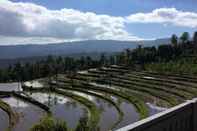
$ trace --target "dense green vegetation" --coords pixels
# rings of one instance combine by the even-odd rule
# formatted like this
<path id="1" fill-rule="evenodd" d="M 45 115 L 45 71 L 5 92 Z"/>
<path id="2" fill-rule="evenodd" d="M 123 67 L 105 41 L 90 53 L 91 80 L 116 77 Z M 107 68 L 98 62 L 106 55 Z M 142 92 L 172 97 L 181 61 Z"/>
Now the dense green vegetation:
<path id="1" fill-rule="evenodd" d="M 43 120 L 39 121 L 41 122 L 33 126 L 30 130 L 31 131 L 68 131 L 67 124 L 63 121 L 54 119 L 54 118 L 50 116 L 47 116 L 43 118 L 41 119 Z"/>
<path id="2" fill-rule="evenodd" d="M 188 58 L 183 58 L 176 60 L 172 60 L 168 62 L 153 63 L 147 64 L 146 63 L 145 69 L 148 71 L 164 73 L 168 73 L 185 74 L 187 73 L 192 74 L 197 74 L 197 57 L 195 56 L 191 56 Z"/>

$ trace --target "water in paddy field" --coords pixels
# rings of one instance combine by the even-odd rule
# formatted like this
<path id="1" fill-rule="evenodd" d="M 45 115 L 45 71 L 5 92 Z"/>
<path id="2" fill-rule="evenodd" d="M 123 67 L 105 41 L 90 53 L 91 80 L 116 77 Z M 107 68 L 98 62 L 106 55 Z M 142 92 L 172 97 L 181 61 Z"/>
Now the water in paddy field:
<path id="1" fill-rule="evenodd" d="M 75 102 L 69 98 L 63 96 L 57 95 L 53 93 L 30 93 L 29 95 L 33 98 L 42 103 L 50 107 L 51 110 L 54 117 L 58 119 L 66 121 L 68 127 L 74 129 L 78 123 L 79 119 L 85 114 L 84 111 L 84 107 L 81 105 Z"/>
<path id="2" fill-rule="evenodd" d="M 6 84 L 2 83 L 4 84 L 0 84 L 0 91 L 22 91 L 21 84 L 17 83 L 4 83 Z"/>
<path id="3" fill-rule="evenodd" d="M 60 119 L 66 121 L 68 127 L 74 129 L 76 126 L 80 118 L 84 116 L 86 114 L 85 112 L 86 108 L 82 105 L 71 99 L 70 98 L 59 95 L 52 93 L 36 93 L 26 92 L 27 94 L 41 103 L 42 103 L 50 107 L 52 113 L 55 118 Z M 26 103 L 22 101 L 12 97 L 8 97 L 10 98 L 0 98 L 5 102 L 6 102 L 11 106 L 13 110 L 19 114 L 19 120 L 17 124 L 14 129 L 14 131 L 28 131 L 34 124 L 38 123 L 43 116 L 46 115 L 45 111 L 34 105 Z M 119 116 L 118 112 L 115 107 L 103 99 L 81 93 L 73 92 L 78 95 L 82 96 L 93 102 L 101 112 L 100 116 L 100 120 L 98 124 L 100 128 L 101 131 L 108 131 L 118 120 Z M 114 102 L 118 103 L 119 107 L 122 111 L 124 115 L 121 122 L 117 125 L 116 125 L 114 129 L 117 129 L 137 121 L 139 120 L 139 115 L 136 111 L 135 107 L 131 104 L 124 100 L 120 100 L 119 98 L 113 97 Z M 16 83 L 12 83 L 8 84 L 0 84 L 0 91 L 22 91 L 21 87 L 20 89 L 20 84 Z M 8 126 L 8 122 L 9 120 L 7 115 L 4 111 L 0 110 L 0 131 L 1 131 L 5 130 Z M 150 104 L 148 104 L 150 113 L 152 115 L 157 113 L 161 111 L 160 108 Z"/>
<path id="4" fill-rule="evenodd" d="M 9 124 L 9 118 L 7 114 L 2 110 L 0 108 L 0 131 L 4 131 L 8 128 Z"/>
<path id="5" fill-rule="evenodd" d="M 132 123 L 137 121 L 139 120 L 139 116 L 138 113 L 136 113 L 135 107 L 132 105 L 126 102 L 121 102 L 120 105 L 120 107 L 124 114 L 123 120 L 116 126 L 116 129 L 120 128 Z"/>
<path id="6" fill-rule="evenodd" d="M 99 105 L 101 110 L 102 110 L 101 116 L 99 124 L 100 130 L 104 130 L 102 131 L 106 130 L 106 131 L 112 127 L 114 123 L 118 120 L 118 113 L 114 107 L 110 105 L 108 104 L 110 103 L 100 103 L 100 105 Z"/>
<path id="7" fill-rule="evenodd" d="M 82 93 L 79 93 L 75 92 L 75 93 L 88 99 L 94 103 L 96 104 L 97 108 L 101 113 L 100 114 L 100 120 L 98 124 L 99 127 L 101 131 L 107 131 L 115 124 L 118 119 L 118 115 L 119 116 L 117 111 L 115 107 L 106 101 L 102 99 L 92 96 Z"/>
<path id="8" fill-rule="evenodd" d="M 19 120 L 13 130 L 14 131 L 26 131 L 32 127 L 32 125 L 33 125 L 39 122 L 39 121 L 42 117 L 43 115 L 44 117 L 44 111 L 37 107 L 33 105 L 25 103 L 20 100 L 10 97 L 11 98 L 3 98 L 2 100 L 10 105 L 13 111 L 15 111 L 19 116 Z"/>
<path id="9" fill-rule="evenodd" d="M 112 127 L 118 120 L 119 116 L 118 112 L 115 107 L 111 104 L 107 102 L 106 101 L 99 98 L 93 97 L 95 96 L 91 96 L 81 93 L 76 93 L 87 98 L 95 103 L 97 107 L 101 112 L 99 126 L 101 131 L 107 131 L 112 128 Z M 138 121 L 139 117 L 137 111 L 136 113 L 134 106 L 124 101 L 122 101 L 115 97 L 114 96 L 112 100 L 117 103 L 117 102 L 121 102 L 118 104 L 120 108 L 124 114 L 122 121 L 117 125 L 116 124 L 115 129 L 117 129 L 131 123 Z"/>
<path id="10" fill-rule="evenodd" d="M 149 108 L 149 112 L 150 116 L 158 113 L 163 111 L 167 110 L 167 108 L 159 107 L 154 104 L 148 103 L 147 104 Z"/>

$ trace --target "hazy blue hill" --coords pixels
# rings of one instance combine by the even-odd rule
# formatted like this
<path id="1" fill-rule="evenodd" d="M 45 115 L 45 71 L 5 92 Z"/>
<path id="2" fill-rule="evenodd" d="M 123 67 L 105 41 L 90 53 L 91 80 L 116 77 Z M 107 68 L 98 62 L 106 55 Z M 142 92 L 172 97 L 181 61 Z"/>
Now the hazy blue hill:
<path id="1" fill-rule="evenodd" d="M 142 44 L 145 46 L 156 46 L 156 47 L 163 44 L 169 44 L 170 42 L 170 38 L 164 38 L 162 39 L 150 40 L 142 41 Z"/>
<path id="2" fill-rule="evenodd" d="M 73 42 L 57 43 L 53 44 L 37 45 L 16 45 L 4 46 L 0 46 L 0 59 L 11 59 L 20 58 L 37 56 L 56 55 L 68 55 L 72 54 L 89 53 L 95 52 L 96 53 L 106 52 L 109 53 L 114 52 L 118 52 L 128 48 L 132 48 L 130 49 L 136 48 L 138 44 L 142 44 L 145 46 L 149 46 L 161 44 L 168 43 L 168 40 L 166 39 L 160 39 L 162 40 L 143 41 L 139 42 L 135 41 L 123 41 L 103 40 L 97 40 L 87 41 Z"/>

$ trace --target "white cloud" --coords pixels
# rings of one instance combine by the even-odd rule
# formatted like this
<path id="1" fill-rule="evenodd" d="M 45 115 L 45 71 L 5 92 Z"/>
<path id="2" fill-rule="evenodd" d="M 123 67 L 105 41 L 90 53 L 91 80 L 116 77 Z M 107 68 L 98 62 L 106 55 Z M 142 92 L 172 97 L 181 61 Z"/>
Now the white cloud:
<path id="1" fill-rule="evenodd" d="M 126 22 L 131 23 L 159 23 L 168 24 L 168 23 L 172 24 L 176 26 L 186 27 L 193 28 L 197 28 L 197 13 L 191 12 L 186 12 L 178 10 L 175 8 L 159 8 L 161 9 L 156 9 L 149 13 L 139 13 L 133 14 L 127 17 L 126 18 Z"/>
<path id="2" fill-rule="evenodd" d="M 0 4 L 0 36 L 12 37 L 16 38 L 17 37 L 22 39 L 25 37 L 31 37 L 31 39 L 35 37 L 43 37 L 70 40 L 78 40 L 97 39 L 101 40 L 105 39 L 124 40 L 128 40 L 139 39 L 139 38 L 128 33 L 125 29 L 124 18 L 120 17 L 115 17 L 107 15 L 98 15 L 94 13 L 88 12 L 81 12 L 77 10 L 72 9 L 50 10 L 42 6 L 30 3 L 14 2 L 9 1 L 5 1 Z"/>
<path id="3" fill-rule="evenodd" d="M 197 13 L 180 11 L 174 8 L 164 8 L 156 9 L 151 12 L 147 13 L 140 13 L 132 14 L 129 16 L 121 17 L 106 15 L 99 15 L 95 13 L 91 12 L 82 12 L 77 10 L 71 9 L 50 10 L 45 7 L 31 3 L 17 2 L 13 2 L 6 0 L 0 0 L 0 44 L 22 44 L 29 43 L 33 44 L 42 43 L 51 43 L 67 41 L 86 40 L 91 40 L 95 39 L 102 40 L 110 39 L 115 40 L 140 40 L 140 38 L 134 35 L 126 30 L 126 24 L 139 23 L 160 23 L 166 25 L 172 24 L 178 26 L 186 27 L 195 28 L 197 27 Z"/>

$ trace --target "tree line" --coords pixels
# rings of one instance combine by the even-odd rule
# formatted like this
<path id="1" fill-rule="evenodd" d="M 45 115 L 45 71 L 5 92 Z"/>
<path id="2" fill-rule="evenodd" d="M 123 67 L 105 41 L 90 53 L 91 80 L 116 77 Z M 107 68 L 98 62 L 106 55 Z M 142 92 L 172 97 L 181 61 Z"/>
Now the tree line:
<path id="1" fill-rule="evenodd" d="M 104 55 L 106 54 L 101 54 L 100 58 L 94 59 L 89 56 L 83 56 L 80 58 L 67 57 L 57 56 L 49 56 L 45 59 L 41 60 L 31 63 L 23 63 L 19 62 L 14 65 L 10 65 L 9 67 L 4 69 L 0 69 L 0 82 L 5 82 L 24 81 L 31 80 L 44 77 L 48 77 L 53 76 L 60 73 L 63 74 L 74 74 L 80 70 L 85 70 L 91 68 L 96 68 L 104 66 L 115 65 L 121 65 L 133 68 L 138 67 L 145 69 L 146 64 L 159 63 L 166 63 L 172 61 L 176 61 L 185 58 L 192 58 L 192 61 L 196 61 L 194 59 L 197 55 L 197 33 L 196 31 L 191 39 L 189 32 L 184 32 L 179 38 L 174 33 L 171 37 L 171 43 L 164 43 L 158 46 L 159 47 L 154 46 L 150 47 L 143 47 L 139 44 L 138 48 L 131 50 L 132 49 L 127 49 L 119 53 L 109 56 Z"/>

